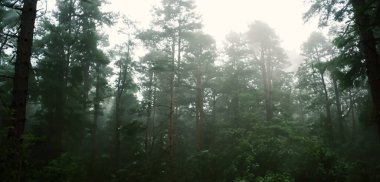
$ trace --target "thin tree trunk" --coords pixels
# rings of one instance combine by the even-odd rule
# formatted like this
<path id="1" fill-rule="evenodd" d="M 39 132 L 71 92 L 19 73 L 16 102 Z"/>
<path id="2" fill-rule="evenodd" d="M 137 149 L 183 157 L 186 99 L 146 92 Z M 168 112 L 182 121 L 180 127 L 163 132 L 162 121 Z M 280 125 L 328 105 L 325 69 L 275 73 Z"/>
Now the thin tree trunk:
<path id="1" fill-rule="evenodd" d="M 355 106 L 354 99 L 352 93 L 351 89 L 350 91 L 349 89 L 350 104 L 351 114 L 352 130 L 352 132 L 353 136 L 356 130 L 356 126 L 355 111 Z"/>
<path id="2" fill-rule="evenodd" d="M 197 150 L 200 151 L 202 150 L 203 144 L 203 100 L 204 90 L 203 88 L 201 66 L 202 66 L 199 60 L 198 61 L 197 69 L 196 84 L 196 128 L 196 136 Z"/>
<path id="3" fill-rule="evenodd" d="M 96 83 L 95 90 L 94 107 L 94 111 L 92 129 L 92 135 L 91 142 L 92 147 L 90 159 L 89 164 L 89 170 L 88 175 L 89 173 L 89 179 L 95 180 L 96 181 L 94 177 L 94 164 L 96 160 L 97 150 L 97 138 L 98 122 L 98 118 L 100 111 L 100 67 L 99 62 L 96 66 Z"/>
<path id="4" fill-rule="evenodd" d="M 120 112 L 120 104 L 122 97 L 124 91 L 127 71 L 124 67 L 121 67 L 120 69 L 118 81 L 117 85 L 117 89 L 115 99 L 115 127 L 114 129 L 115 133 L 114 143 L 115 141 L 114 156 L 114 168 L 118 170 L 119 164 L 120 144 L 120 132 L 122 125 L 121 127 Z"/>
<path id="5" fill-rule="evenodd" d="M 168 145 L 169 153 L 169 161 L 171 168 L 173 168 L 174 160 L 174 108 L 175 110 L 174 101 L 174 91 L 175 71 L 175 40 L 173 37 L 172 50 L 172 64 L 171 62 L 172 67 L 172 71 L 170 77 L 170 91 L 169 106 L 169 118 L 168 137 L 169 141 Z"/>
<path id="6" fill-rule="evenodd" d="M 358 31 L 360 39 L 360 49 L 364 57 L 367 70 L 367 74 L 370 87 L 370 91 L 372 98 L 374 109 L 374 119 L 377 125 L 378 129 L 379 139 L 380 144 L 380 73 L 379 75 L 380 68 L 380 64 L 379 55 L 377 51 L 377 45 L 375 37 L 374 37 L 370 23 L 370 17 L 366 9 L 366 5 L 367 7 L 366 1 L 360 0 L 350 0 L 353 7 L 354 13 L 354 17 L 357 28 L 358 26 Z"/>
<path id="7" fill-rule="evenodd" d="M 36 12 L 37 0 L 24 0 L 24 5 L 22 9 L 20 28 L 17 43 L 17 47 L 15 67 L 15 72 L 13 80 L 13 85 L 11 105 L 12 116 L 10 118 L 10 126 L 8 136 L 9 143 L 8 150 L 8 160 L 11 164 L 9 169 L 12 173 L 9 173 L 9 181 L 20 181 L 22 174 L 22 134 L 23 136 L 26 120 L 26 105 L 28 94 L 28 86 L 29 72 L 31 63 L 30 63 L 32 52 L 34 25 L 36 17 Z"/>
<path id="8" fill-rule="evenodd" d="M 268 69 L 266 73 L 267 73 L 267 77 L 268 95 L 268 106 L 269 120 L 267 121 L 272 121 L 273 119 L 273 88 L 272 84 L 273 85 L 272 81 L 273 77 L 272 73 L 273 71 L 273 67 L 271 63 L 271 60 L 268 60 L 266 61 L 267 65 L 267 69 Z"/>
<path id="9" fill-rule="evenodd" d="M 119 101 L 116 101 L 115 110 L 115 119 L 116 123 L 115 128 L 115 141 L 114 158 L 114 168 L 117 169 L 118 169 L 119 163 L 120 144 L 120 130 L 121 128 L 119 116 L 120 115 L 119 110 L 120 112 L 120 105 Z"/>
<path id="10" fill-rule="evenodd" d="M 120 116 L 121 112 L 121 101 L 124 93 L 127 87 L 127 83 L 128 65 L 122 64 L 121 64 L 119 73 L 119 77 L 117 83 L 117 87 L 115 99 L 115 129 L 114 127 L 115 135 L 114 140 L 115 144 L 114 153 L 114 169 L 118 169 L 119 168 L 120 150 L 120 131 L 122 127 Z M 128 45 L 127 50 L 127 57 L 129 63 L 130 61 L 130 45 Z"/>
<path id="11" fill-rule="evenodd" d="M 262 50 L 261 55 L 261 69 L 263 81 L 264 91 L 265 96 L 264 97 L 265 106 L 266 114 L 266 120 L 267 122 L 271 122 L 272 120 L 272 115 L 273 117 L 271 106 L 270 97 L 270 93 L 268 77 L 268 73 L 267 62 L 264 57 L 264 50 Z"/>
<path id="12" fill-rule="evenodd" d="M 217 119 L 216 116 L 216 95 L 214 91 L 213 92 L 212 107 L 212 122 L 215 123 Z"/>
<path id="13" fill-rule="evenodd" d="M 83 85 L 83 94 L 82 92 L 83 97 L 82 100 L 83 98 L 82 104 L 84 115 L 86 115 L 88 107 L 89 100 L 90 82 L 90 77 L 89 72 L 90 66 L 87 60 L 84 60 L 84 63 L 82 63 L 82 67 Z"/>
<path id="14" fill-rule="evenodd" d="M 342 108 L 340 98 L 340 92 L 338 86 L 337 80 L 334 77 L 333 82 L 334 89 L 335 95 L 335 100 L 337 112 L 337 118 L 339 126 L 339 130 L 340 130 L 339 134 L 341 139 L 344 140 L 344 132 L 343 115 Z"/>
<path id="15" fill-rule="evenodd" d="M 239 103 L 239 98 L 240 88 L 238 72 L 241 70 L 238 70 L 237 63 L 235 59 L 233 59 L 233 67 L 234 73 L 233 71 L 233 76 L 234 86 L 235 86 L 233 91 L 231 103 L 232 109 L 231 108 L 232 116 L 232 120 L 234 126 L 235 124 L 235 127 L 240 127 L 240 115 L 239 110 L 240 112 Z"/>
<path id="16" fill-rule="evenodd" d="M 158 134 L 159 136 L 159 133 L 156 134 L 155 132 L 156 118 L 156 105 L 157 99 L 156 94 L 157 88 L 158 87 L 154 86 L 152 100 L 153 101 L 152 105 L 153 109 L 152 114 L 152 140 L 150 146 L 151 144 L 151 148 L 150 153 L 152 153 L 154 148 L 157 137 Z M 158 126 L 158 132 L 161 132 L 161 126 Z M 156 77 L 154 77 L 154 82 L 156 82 Z"/>
<path id="17" fill-rule="evenodd" d="M 327 132 L 328 138 L 331 139 L 333 138 L 332 124 L 331 115 L 331 108 L 330 110 L 331 105 L 330 104 L 328 92 L 326 82 L 325 84 L 325 80 L 323 72 L 320 72 L 321 79 L 324 93 L 325 102 L 326 118 L 325 125 Z"/>
<path id="18" fill-rule="evenodd" d="M 178 50 L 177 59 L 177 85 L 178 83 L 177 87 L 180 87 L 181 81 L 181 74 L 180 76 L 181 70 L 181 47 L 182 45 L 181 32 L 182 34 L 181 29 L 181 25 L 179 22 L 178 35 L 178 39 L 177 52 Z"/>
<path id="19" fill-rule="evenodd" d="M 149 77 L 149 82 L 148 99 L 148 104 L 147 108 L 146 123 L 145 140 L 145 151 L 148 157 L 149 144 L 150 145 L 149 139 L 151 136 L 150 132 L 150 128 L 152 128 L 155 126 L 151 126 L 151 125 L 150 121 L 151 123 L 152 107 L 153 101 L 152 97 L 153 93 L 152 87 L 153 83 L 154 72 L 152 70 Z"/>
<path id="20" fill-rule="evenodd" d="M 66 89 L 68 84 L 68 76 L 72 53 L 72 46 L 74 43 L 72 39 L 66 43 L 63 47 L 62 54 L 64 55 L 62 60 L 58 60 L 59 68 L 57 74 L 58 78 L 57 79 L 57 84 L 59 84 L 59 88 L 56 92 L 56 96 L 57 104 L 52 109 L 54 114 L 53 117 L 48 120 L 48 140 L 49 148 L 48 155 L 47 159 L 51 160 L 56 158 L 60 156 L 64 149 L 64 134 L 66 117 L 64 109 L 66 107 L 67 99 Z M 73 16 L 74 4 L 73 0 L 69 0 L 68 4 L 70 8 L 69 12 L 68 19 L 58 23 L 63 24 L 67 23 L 68 27 L 68 35 L 72 36 L 73 29 L 72 22 Z"/>

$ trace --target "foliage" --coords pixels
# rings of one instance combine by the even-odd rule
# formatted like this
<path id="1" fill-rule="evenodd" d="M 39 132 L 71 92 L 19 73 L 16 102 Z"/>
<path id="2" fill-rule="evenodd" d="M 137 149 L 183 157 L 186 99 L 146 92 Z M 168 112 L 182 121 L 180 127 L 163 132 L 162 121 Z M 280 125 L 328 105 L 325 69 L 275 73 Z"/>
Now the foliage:
<path id="1" fill-rule="evenodd" d="M 261 182 L 330 181 L 380 181 L 379 151 L 372 114 L 373 106 L 368 88 L 365 61 L 361 50 L 357 26 L 351 23 L 353 9 L 348 0 L 328 1 L 312 0 L 310 9 L 305 15 L 306 20 L 317 14 L 321 15 L 320 24 L 324 26 L 333 19 L 337 22 L 328 36 L 314 31 L 302 46 L 303 61 L 295 72 L 285 71 L 289 60 L 274 29 L 264 22 L 256 21 L 249 25 L 246 32 L 229 32 L 220 49 L 212 36 L 203 32 L 201 19 L 192 0 L 163 0 L 152 12 L 153 20 L 147 30 L 127 18 L 121 20 L 114 14 L 102 11 L 103 0 L 58 0 L 56 9 L 51 14 L 41 15 L 36 28 L 33 52 L 32 72 L 30 77 L 26 133 L 23 138 L 23 173 L 20 179 L 24 181 L 214 181 L 238 182 L 255 181 Z M 12 111 L 8 109 L 13 82 L 10 78 L 14 71 L 15 44 L 19 26 L 18 11 L 0 6 L 0 128 L 0 174 L 7 173 L 7 148 L 3 147 L 8 142 L 5 121 Z M 102 29 L 118 21 L 123 26 L 122 35 L 128 38 L 124 43 L 108 48 L 107 38 Z M 374 26 L 378 26 L 374 10 L 378 11 L 380 6 L 375 2 L 365 11 L 370 12 Z"/>
<path id="2" fill-rule="evenodd" d="M 72 156 L 69 154 L 65 153 L 58 157 L 58 158 L 51 161 L 42 169 L 38 173 L 36 176 L 38 180 L 49 181 L 83 181 L 85 178 L 85 174 L 86 174 L 84 165 L 80 158 L 78 157 Z"/>

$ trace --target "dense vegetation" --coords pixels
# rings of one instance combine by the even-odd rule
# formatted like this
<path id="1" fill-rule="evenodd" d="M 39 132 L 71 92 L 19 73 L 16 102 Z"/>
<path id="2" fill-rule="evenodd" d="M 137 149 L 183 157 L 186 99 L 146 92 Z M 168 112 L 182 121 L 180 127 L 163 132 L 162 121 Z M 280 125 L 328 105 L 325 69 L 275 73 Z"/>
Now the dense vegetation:
<path id="1" fill-rule="evenodd" d="M 268 182 L 287 181 L 380 181 L 380 54 L 380 2 L 367 0 L 310 0 L 310 10 L 305 13 L 305 20 L 316 16 L 320 17 L 320 26 L 332 25 L 328 35 L 314 31 L 302 46 L 303 63 L 294 71 L 284 71 L 291 63 L 275 31 L 266 22 L 256 21 L 248 25 L 248 32 L 232 32 L 227 35 L 222 49 L 217 49 L 215 39 L 202 31 L 201 17 L 197 14 L 192 0 L 162 0 L 161 4 L 152 11 L 154 17 L 148 29 L 139 28 L 133 21 L 110 12 L 101 12 L 102 0 L 57 0 L 55 11 L 51 15 L 37 10 L 38 4 L 45 2 L 34 0 L 2 0 L 0 6 L 0 181 L 233 181 L 237 182 L 250 181 Z M 124 24 L 123 32 L 128 39 L 124 44 L 110 46 L 103 28 L 111 26 L 116 23 Z M 147 52 L 140 57 L 136 57 L 137 45 L 142 45 Z"/>

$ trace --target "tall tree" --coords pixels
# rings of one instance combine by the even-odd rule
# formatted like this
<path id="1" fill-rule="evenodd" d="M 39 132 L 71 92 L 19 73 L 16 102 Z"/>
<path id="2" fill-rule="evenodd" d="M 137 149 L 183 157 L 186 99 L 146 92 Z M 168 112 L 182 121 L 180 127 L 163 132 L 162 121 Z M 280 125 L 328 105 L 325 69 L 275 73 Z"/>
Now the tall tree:
<path id="1" fill-rule="evenodd" d="M 118 52 L 115 52 L 117 60 L 116 65 L 118 70 L 116 84 L 114 100 L 114 111 L 113 115 L 114 125 L 112 126 L 113 130 L 113 143 L 114 141 L 113 155 L 114 169 L 119 170 L 121 147 L 122 130 L 128 123 L 123 122 L 125 113 L 133 106 L 133 102 L 129 99 L 136 88 L 135 84 L 134 84 L 132 76 L 133 66 L 132 57 L 133 43 L 130 39 L 125 46 L 126 51 L 118 50 Z M 129 107 L 124 106 L 129 102 Z M 126 122 L 131 122 L 130 120 Z"/>
<path id="2" fill-rule="evenodd" d="M 90 125 L 91 131 L 91 148 L 90 146 L 91 152 L 88 167 L 88 179 L 95 180 L 96 177 L 95 172 L 95 168 L 98 160 L 97 155 L 98 157 L 99 134 L 98 135 L 99 126 L 99 122 L 101 118 L 104 108 L 103 104 L 106 97 L 107 92 L 108 84 L 107 80 L 109 75 L 109 70 L 107 66 L 109 62 L 107 57 L 98 49 L 96 58 L 94 56 L 95 67 L 93 71 L 94 77 L 95 75 L 94 93 L 92 93 L 93 97 L 92 101 L 93 107 L 93 111 L 92 116 L 93 114 L 92 124 Z"/>
<path id="3" fill-rule="evenodd" d="M 274 116 L 273 91 L 273 87 L 274 73 L 276 69 L 280 69 L 284 65 L 286 56 L 283 50 L 279 44 L 279 39 L 273 30 L 264 22 L 256 21 L 255 23 L 250 25 L 247 35 L 248 42 L 250 51 L 253 61 L 256 61 L 260 68 L 261 73 L 264 92 L 264 97 L 266 116 L 266 121 L 271 122 Z"/>
<path id="4" fill-rule="evenodd" d="M 150 48 L 162 50 L 171 56 L 169 61 L 171 69 L 170 71 L 168 87 L 169 87 L 168 94 L 169 102 L 168 106 L 169 110 L 168 115 L 168 141 L 169 163 L 173 164 L 174 160 L 174 156 L 175 120 L 179 118 L 179 103 L 181 98 L 178 94 L 182 92 L 177 92 L 181 87 L 181 82 L 182 56 L 183 48 L 185 44 L 184 39 L 185 35 L 189 32 L 195 31 L 201 27 L 199 16 L 194 11 L 195 6 L 193 0 L 162 0 L 161 6 L 155 9 L 154 13 L 153 28 L 142 33 L 140 36 L 143 41 L 147 42 Z M 153 46 L 149 42 L 153 40 L 157 43 Z"/>
<path id="5" fill-rule="evenodd" d="M 332 51 L 332 47 L 321 33 L 313 32 L 310 36 L 308 40 L 302 45 L 303 56 L 305 57 L 307 67 L 311 70 L 313 78 L 312 83 L 315 83 L 316 89 L 317 92 L 322 93 L 326 119 L 322 119 L 326 128 L 327 133 L 330 138 L 332 137 L 332 129 L 333 127 L 331 109 L 331 103 L 329 94 L 328 89 L 329 88 L 328 83 L 327 64 L 322 64 L 331 60 L 333 55 Z"/>
<path id="6" fill-rule="evenodd" d="M 167 54 L 163 52 L 159 51 L 151 51 L 143 57 L 143 58 L 140 62 L 140 73 L 144 74 L 141 80 L 141 86 L 143 90 L 143 94 L 144 100 L 143 105 L 145 105 L 146 111 L 146 119 L 145 148 L 148 157 L 153 153 L 157 140 L 162 140 L 162 137 L 158 136 L 163 136 L 163 126 L 161 121 L 158 125 L 156 121 L 161 119 L 157 113 L 158 110 L 162 111 L 164 103 L 158 101 L 158 99 L 161 99 L 162 92 L 166 92 L 166 90 L 162 87 L 167 84 L 162 82 L 163 81 L 162 77 L 167 77 L 164 72 L 167 72 L 169 68 L 167 61 L 169 59 Z M 160 146 L 160 150 L 164 147 Z"/>
<path id="7" fill-rule="evenodd" d="M 13 8 L 8 5 L 1 4 L 0 9 L 0 14 L 1 20 L 0 27 L 0 116 L 0 127 L 5 127 L 7 118 L 10 116 L 9 105 L 11 98 L 11 92 L 14 70 L 14 60 L 16 56 L 17 36 L 19 32 L 19 10 Z"/>
<path id="8" fill-rule="evenodd" d="M 46 125 L 40 125 L 41 129 L 45 131 L 46 139 L 48 144 L 43 149 L 49 151 L 48 154 L 40 157 L 49 160 L 59 157 L 63 152 L 67 151 L 78 152 L 70 149 L 79 149 L 80 144 L 85 138 L 84 131 L 86 127 L 92 128 L 92 121 L 90 109 L 92 107 L 90 95 L 92 87 L 96 90 L 96 81 L 97 76 L 96 69 L 98 62 L 100 67 L 105 67 L 107 64 L 105 57 L 99 47 L 102 39 L 101 35 L 97 33 L 98 27 L 109 23 L 109 19 L 100 11 L 101 1 L 96 0 L 86 1 L 71 0 L 69 1 L 57 1 L 57 10 L 53 13 L 53 17 L 46 17 L 42 23 L 40 29 L 43 34 L 36 47 L 40 52 L 39 58 L 37 64 L 39 80 L 39 90 L 41 106 L 36 114 Z M 69 118 L 76 118 L 75 121 Z M 55 93 L 50 91 L 55 89 Z"/>
<path id="9" fill-rule="evenodd" d="M 377 47 L 378 43 L 375 34 L 376 34 L 375 30 L 380 26 L 378 20 L 380 16 L 379 11 L 380 7 L 378 1 L 345 0 L 340 1 L 328 1 L 324 2 L 318 1 L 311 1 L 311 7 L 305 15 L 306 20 L 317 14 L 320 15 L 320 26 L 327 25 L 332 18 L 336 21 L 341 22 L 349 20 L 345 27 L 345 30 L 354 30 L 357 34 L 359 38 L 359 49 L 364 59 L 372 101 L 374 108 L 374 119 L 378 129 L 379 139 L 380 137 L 380 77 L 377 73 L 380 69 L 380 56 Z M 349 35 L 346 31 L 342 31 L 342 36 Z M 360 62 L 360 60 L 355 60 L 350 64 L 355 65 L 355 62 Z"/>
<path id="10" fill-rule="evenodd" d="M 380 71 L 380 56 L 377 47 L 377 42 L 373 31 L 374 27 L 372 26 L 371 19 L 380 18 L 380 14 L 375 14 L 376 17 L 371 17 L 372 12 L 366 7 L 370 6 L 370 2 L 363 1 L 357 0 L 350 0 L 353 8 L 353 13 L 357 31 L 358 31 L 360 39 L 360 49 L 364 57 L 367 70 L 368 81 L 370 86 L 370 91 L 374 107 L 374 117 L 377 124 L 379 137 L 379 143 L 380 141 L 380 74 L 377 73 Z M 379 27 L 380 25 L 378 24 L 375 26 Z"/>
<path id="11" fill-rule="evenodd" d="M 17 40 L 17 46 L 15 66 L 15 70 L 13 80 L 13 84 L 11 104 L 11 108 L 12 114 L 9 123 L 10 125 L 8 137 L 9 143 L 8 150 L 9 152 L 8 159 L 11 163 L 10 167 L 11 171 L 9 181 L 20 181 L 22 174 L 22 136 L 24 132 L 26 120 L 26 105 L 28 94 L 28 85 L 29 73 L 31 62 L 34 28 L 37 11 L 36 9 L 37 5 L 37 0 L 24 0 L 21 14 L 20 29 Z"/>
<path id="12" fill-rule="evenodd" d="M 215 57 L 216 48 L 215 47 L 215 42 L 211 36 L 204 34 L 200 32 L 196 32 L 190 36 L 185 58 L 190 61 L 192 65 L 193 75 L 195 82 L 195 108 L 196 142 L 196 146 L 199 151 L 203 149 L 204 145 L 204 137 L 203 130 L 205 118 L 204 108 L 205 98 L 205 89 L 207 82 L 211 79 L 209 75 L 207 75 L 213 68 L 213 64 Z"/>
<path id="13" fill-rule="evenodd" d="M 230 32 L 226 37 L 226 41 L 224 45 L 224 49 L 225 53 L 228 57 L 225 63 L 225 72 L 229 75 L 227 79 L 227 83 L 226 84 L 228 88 L 227 91 L 231 92 L 231 104 L 229 107 L 231 111 L 229 113 L 231 116 L 231 120 L 235 126 L 240 127 L 241 125 L 241 110 L 244 109 L 240 107 L 241 103 L 240 102 L 241 99 L 240 96 L 242 93 L 242 87 L 247 84 L 246 80 L 248 71 L 247 68 L 247 47 L 246 43 L 244 39 L 244 35 L 234 32 Z"/>

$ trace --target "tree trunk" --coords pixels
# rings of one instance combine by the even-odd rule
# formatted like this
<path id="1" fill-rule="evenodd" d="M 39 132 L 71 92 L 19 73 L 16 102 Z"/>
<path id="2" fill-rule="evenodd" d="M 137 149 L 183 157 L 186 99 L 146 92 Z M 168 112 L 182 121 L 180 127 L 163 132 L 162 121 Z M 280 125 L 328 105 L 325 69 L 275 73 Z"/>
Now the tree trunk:
<path id="1" fill-rule="evenodd" d="M 9 122 L 10 126 L 8 136 L 9 143 L 8 150 L 8 161 L 10 161 L 10 166 L 9 181 L 20 181 L 22 174 L 22 136 L 24 133 L 26 118 L 26 105 L 28 94 L 28 81 L 31 62 L 32 48 L 33 41 L 34 25 L 36 17 L 36 12 L 37 0 L 24 0 L 24 5 L 22 9 L 20 29 L 17 42 L 17 47 L 15 67 L 15 72 L 13 80 L 13 85 L 11 105 L 12 115 Z"/>
<path id="2" fill-rule="evenodd" d="M 125 87 L 126 73 L 127 70 L 122 66 L 120 69 L 118 81 L 117 85 L 117 89 L 115 99 L 115 116 L 114 114 L 115 120 L 115 124 L 114 133 L 115 131 L 114 142 L 115 146 L 114 151 L 114 169 L 118 169 L 119 164 L 120 144 L 120 130 L 122 126 L 121 127 L 120 112 L 120 104 L 124 90 Z"/>
<path id="3" fill-rule="evenodd" d="M 199 60 L 198 62 L 197 68 L 196 85 L 196 129 L 196 136 L 197 150 L 200 151 L 202 150 L 203 144 L 203 118 L 203 98 L 204 92 L 202 80 L 202 75 L 201 68 L 202 66 Z"/>
<path id="4" fill-rule="evenodd" d="M 47 159 L 52 160 L 60 156 L 64 149 L 64 135 L 66 116 L 64 109 L 66 106 L 67 100 L 67 96 L 66 89 L 68 85 L 68 81 L 69 67 L 71 63 L 72 50 L 72 46 L 74 43 L 72 38 L 67 43 L 67 45 L 62 45 L 62 55 L 64 55 L 61 60 L 57 60 L 58 62 L 57 82 L 59 85 L 58 89 L 55 94 L 56 98 L 56 105 L 52 109 L 53 114 L 53 118 L 49 118 L 48 123 L 48 150 L 48 154 Z M 68 35 L 72 37 L 73 28 L 72 23 L 74 7 L 74 4 L 73 0 L 69 0 L 68 4 L 70 8 L 68 19 L 58 23 L 63 24 L 68 24 Z"/>
<path id="5" fill-rule="evenodd" d="M 217 95 L 213 89 L 212 94 L 212 122 L 215 123 L 217 121 L 216 114 L 217 113 L 216 108 L 216 101 L 217 103 L 216 97 Z"/>
<path id="6" fill-rule="evenodd" d="M 90 82 L 90 75 L 89 73 L 90 65 L 88 61 L 89 60 L 82 60 L 82 68 L 83 86 L 83 90 L 82 97 L 83 95 L 82 108 L 85 116 L 87 115 L 89 100 L 89 92 L 91 87 Z"/>
<path id="7" fill-rule="evenodd" d="M 333 139 L 332 123 L 331 116 L 331 108 L 330 110 L 331 105 L 330 104 L 328 92 L 326 82 L 325 84 L 324 72 L 320 72 L 321 79 L 324 93 L 325 102 L 326 118 L 325 125 L 327 133 L 327 135 L 329 139 Z"/>
<path id="8" fill-rule="evenodd" d="M 261 57 L 261 69 L 263 81 L 264 91 L 265 96 L 264 98 L 266 114 L 266 120 L 267 122 L 271 122 L 272 121 L 273 113 L 271 103 L 270 87 L 269 84 L 270 84 L 268 74 L 268 69 L 267 60 L 265 60 L 264 55 L 264 50 L 262 50 Z"/>
<path id="9" fill-rule="evenodd" d="M 352 129 L 352 135 L 354 135 L 356 130 L 356 126 L 355 111 L 355 106 L 354 99 L 352 93 L 351 89 L 350 91 L 349 89 L 349 94 L 350 100 L 349 98 L 350 104 L 351 115 Z"/>
<path id="10" fill-rule="evenodd" d="M 120 120 L 119 114 L 120 116 L 119 110 L 120 112 L 120 105 L 119 101 L 114 101 L 116 102 L 115 109 L 115 122 L 116 120 L 115 129 L 115 136 L 114 140 L 115 144 L 114 153 L 114 168 L 117 169 L 118 169 L 119 163 L 120 144 L 120 131 L 121 127 Z"/>
<path id="11" fill-rule="evenodd" d="M 266 70 L 267 76 L 267 84 L 268 90 L 267 88 L 268 93 L 267 97 L 268 101 L 268 114 L 269 120 L 267 121 L 272 121 L 273 119 L 273 86 L 273 76 L 272 71 L 273 73 L 273 67 L 271 63 L 271 60 L 267 60 L 266 62 L 267 64 L 266 69 L 267 67 L 267 72 Z"/>
<path id="12" fill-rule="evenodd" d="M 89 164 L 89 173 L 88 171 L 89 178 L 87 179 L 92 179 L 92 181 L 96 181 L 96 179 L 94 177 L 95 173 L 94 168 L 94 164 L 96 160 L 97 150 L 97 138 L 98 122 L 98 118 L 100 111 L 100 67 L 99 62 L 96 66 L 96 80 L 95 93 L 94 104 L 94 111 L 93 118 L 91 142 L 92 147 L 90 159 Z"/>
<path id="13" fill-rule="evenodd" d="M 374 108 L 374 119 L 378 127 L 379 141 L 380 143 L 380 73 L 379 75 L 380 68 L 380 64 L 379 55 L 377 51 L 376 39 L 375 39 L 370 22 L 370 16 L 366 10 L 367 6 L 366 2 L 362 0 L 350 0 L 353 7 L 354 13 L 354 17 L 356 25 L 357 26 L 360 39 L 360 50 L 364 57 L 367 70 L 367 74 Z"/>
<path id="14" fill-rule="evenodd" d="M 240 87 L 239 77 L 238 73 L 241 71 L 238 68 L 236 59 L 233 59 L 233 73 L 232 78 L 234 86 L 231 102 L 231 106 L 232 120 L 234 126 L 238 128 L 239 126 L 240 128 L 240 112 L 239 114 L 240 109 L 239 107 L 240 103 L 239 99 Z"/>
<path id="15" fill-rule="evenodd" d="M 156 123 L 156 111 L 157 107 L 156 106 L 157 98 L 156 94 L 157 90 L 157 88 L 155 85 L 154 88 L 152 92 L 152 108 L 153 108 L 151 116 L 152 117 L 151 121 L 152 119 L 152 139 L 150 145 L 151 146 L 150 153 L 152 153 L 154 149 L 154 148 L 157 138 L 161 138 L 159 136 L 161 132 L 162 127 L 160 123 L 159 127 L 158 125 L 157 132 L 155 127 Z M 153 82 L 156 83 L 156 77 L 154 77 Z"/>
<path id="16" fill-rule="evenodd" d="M 150 142 L 151 133 L 150 128 L 152 128 L 155 126 L 151 126 L 151 121 L 152 109 L 153 99 L 152 97 L 153 93 L 153 89 L 152 89 L 154 73 L 152 70 L 149 77 L 149 83 L 148 98 L 148 102 L 146 119 L 146 123 L 145 140 L 145 151 L 148 158 L 148 152 L 150 143 L 149 140 Z"/>
<path id="17" fill-rule="evenodd" d="M 339 133 L 341 140 L 344 140 L 344 132 L 343 115 L 342 108 L 340 98 L 340 93 L 337 81 L 334 77 L 333 79 L 333 83 L 335 95 L 335 100 L 337 112 L 337 119 L 339 127 L 340 132 Z"/>
<path id="18" fill-rule="evenodd" d="M 174 160 L 174 108 L 175 110 L 174 101 L 174 92 L 175 72 L 175 40 L 173 37 L 172 50 L 172 61 L 171 66 L 172 64 L 172 69 L 170 77 L 170 91 L 169 105 L 169 119 L 168 136 L 169 144 L 168 142 L 169 156 L 169 161 L 171 168 L 173 168 Z"/>

